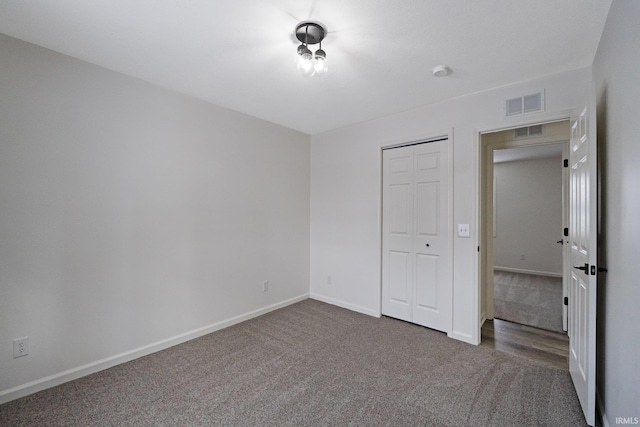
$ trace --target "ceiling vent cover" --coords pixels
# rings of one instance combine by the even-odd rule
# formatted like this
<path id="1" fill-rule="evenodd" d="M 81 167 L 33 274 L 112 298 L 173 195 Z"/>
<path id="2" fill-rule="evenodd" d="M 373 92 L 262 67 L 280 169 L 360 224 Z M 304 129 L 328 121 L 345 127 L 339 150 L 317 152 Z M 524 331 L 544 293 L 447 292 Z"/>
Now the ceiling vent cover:
<path id="1" fill-rule="evenodd" d="M 530 113 L 539 112 L 544 111 L 544 91 L 543 91 L 506 100 L 505 107 L 505 114 L 507 117 Z"/>

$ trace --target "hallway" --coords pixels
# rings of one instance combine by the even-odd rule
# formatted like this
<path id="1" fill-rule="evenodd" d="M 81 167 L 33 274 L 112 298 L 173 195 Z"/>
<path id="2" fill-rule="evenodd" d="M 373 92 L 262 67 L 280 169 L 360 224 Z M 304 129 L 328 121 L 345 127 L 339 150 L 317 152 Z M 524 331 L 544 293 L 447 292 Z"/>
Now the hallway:
<path id="1" fill-rule="evenodd" d="M 482 327 L 482 341 L 480 345 L 520 356 L 558 368 L 568 370 L 569 341 L 567 335 L 518 324 L 498 319 L 487 320 Z"/>

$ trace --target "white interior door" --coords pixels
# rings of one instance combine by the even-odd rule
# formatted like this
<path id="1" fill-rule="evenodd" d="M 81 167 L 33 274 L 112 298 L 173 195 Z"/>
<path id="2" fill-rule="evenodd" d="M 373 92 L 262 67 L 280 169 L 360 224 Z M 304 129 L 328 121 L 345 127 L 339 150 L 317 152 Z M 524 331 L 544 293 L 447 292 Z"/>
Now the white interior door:
<path id="1" fill-rule="evenodd" d="M 387 150 L 383 154 L 383 245 L 382 314 L 450 333 L 451 325 L 452 288 L 451 247 L 451 225 L 449 203 L 449 160 L 448 142 L 444 140 Z"/>
<path id="2" fill-rule="evenodd" d="M 562 293 L 563 297 L 562 314 L 562 327 L 563 331 L 568 332 L 568 302 L 572 262 L 568 235 L 570 208 L 569 210 L 570 198 L 569 193 L 570 189 L 569 172 L 568 164 L 564 163 L 562 171 L 562 226 L 563 228 L 561 237 L 562 247 Z M 563 149 L 562 158 L 568 161 L 571 143 L 563 144 Z"/>
<path id="3" fill-rule="evenodd" d="M 407 321 L 412 321 L 412 314 L 414 271 L 413 252 L 414 218 L 414 167 L 413 146 L 409 146 L 383 151 L 383 254 L 382 297 L 382 314 Z"/>
<path id="4" fill-rule="evenodd" d="M 439 141 L 431 143 L 416 145 L 414 153 L 415 161 L 415 231 L 414 235 L 415 285 L 413 312 L 413 322 L 424 326 L 443 331 L 450 331 L 452 287 L 450 245 L 451 237 L 449 213 L 449 190 L 447 141 Z"/>
<path id="5" fill-rule="evenodd" d="M 597 276 L 597 181 L 595 108 L 592 100 L 571 123 L 571 135 L 569 159 L 570 200 L 569 211 L 569 239 L 570 261 L 569 306 L 569 321 L 570 373 L 586 419 L 588 424 L 593 426 L 595 422 L 595 406 L 596 314 Z"/>

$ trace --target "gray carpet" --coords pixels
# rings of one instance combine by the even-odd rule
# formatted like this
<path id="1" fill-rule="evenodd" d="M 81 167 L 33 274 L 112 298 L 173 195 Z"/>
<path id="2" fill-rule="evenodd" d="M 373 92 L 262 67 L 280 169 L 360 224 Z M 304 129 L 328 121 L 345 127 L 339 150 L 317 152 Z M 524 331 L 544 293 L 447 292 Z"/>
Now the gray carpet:
<path id="1" fill-rule="evenodd" d="M 500 319 L 562 333 L 562 278 L 507 272 L 495 270 L 494 275 L 494 317 Z"/>
<path id="2" fill-rule="evenodd" d="M 150 426 L 197 426 L 201 425 L 256 426 L 576 426 L 585 424 L 568 372 L 482 347 L 468 345 L 431 330 L 389 318 L 377 319 L 312 300 L 307 300 L 283 309 L 154 354 L 0 406 L 0 425 L 94 426 L 105 425 Z"/>

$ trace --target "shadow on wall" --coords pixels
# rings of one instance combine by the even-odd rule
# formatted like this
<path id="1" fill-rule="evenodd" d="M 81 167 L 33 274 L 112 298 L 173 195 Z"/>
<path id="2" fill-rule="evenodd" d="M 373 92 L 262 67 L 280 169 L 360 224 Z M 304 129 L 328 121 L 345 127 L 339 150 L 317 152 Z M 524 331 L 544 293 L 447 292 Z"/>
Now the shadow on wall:
<path id="1" fill-rule="evenodd" d="M 607 154 L 607 143 L 606 139 L 607 131 L 607 95 L 606 84 L 604 84 L 601 93 L 597 94 L 597 107 L 596 111 L 597 129 L 598 180 L 598 265 L 607 268 L 607 240 L 606 236 L 607 212 L 603 209 L 607 204 L 606 180 L 607 176 L 606 166 Z M 607 375 L 604 371 L 606 354 L 605 348 L 606 320 L 607 274 L 600 273 L 597 278 L 598 290 L 597 300 L 596 343 L 596 389 L 601 399 L 605 400 L 605 394 L 604 381 Z"/>

